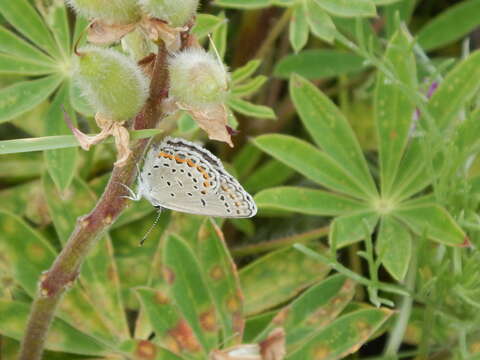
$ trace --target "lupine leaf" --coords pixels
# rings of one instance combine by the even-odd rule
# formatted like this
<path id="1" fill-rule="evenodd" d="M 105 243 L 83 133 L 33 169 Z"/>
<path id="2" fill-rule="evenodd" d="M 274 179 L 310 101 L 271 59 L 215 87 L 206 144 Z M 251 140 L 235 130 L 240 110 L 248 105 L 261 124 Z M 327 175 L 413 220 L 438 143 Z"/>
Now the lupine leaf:
<path id="1" fill-rule="evenodd" d="M 257 70 L 261 63 L 261 60 L 250 60 L 249 62 L 241 67 L 240 67 L 233 71 L 231 78 L 232 84 L 237 84 L 247 79 L 252 76 L 255 71 Z"/>
<path id="2" fill-rule="evenodd" d="M 350 125 L 345 117 L 330 99 L 312 84 L 306 80 L 296 75 L 292 75 L 290 82 L 290 93 L 293 101 L 303 123 L 318 146 L 334 159 L 346 172 L 359 181 L 364 193 L 369 196 L 375 195 L 377 191 L 374 183 L 367 166 L 366 161 L 359 144 Z"/>
<path id="3" fill-rule="evenodd" d="M 150 322 L 155 333 L 154 342 L 177 354 L 184 354 L 191 357 L 201 359 L 203 355 L 197 338 L 177 307 L 172 303 L 172 299 L 164 292 L 148 288 L 137 288 L 136 292 L 142 305 L 142 307 Z"/>
<path id="4" fill-rule="evenodd" d="M 67 6 L 62 2 L 54 2 L 49 5 L 44 16 L 47 23 L 52 31 L 54 37 L 56 41 L 58 47 L 62 53 L 64 59 L 69 59 L 71 56 L 71 37 L 68 19 Z"/>
<path id="5" fill-rule="evenodd" d="M 283 308 L 273 319 L 270 325 L 258 336 L 256 340 L 262 340 L 274 328 L 280 326 L 284 328 L 286 333 L 286 342 L 287 352 L 290 353 L 302 346 L 311 335 L 318 331 L 318 329 L 328 326 L 340 313 L 351 300 L 355 292 L 355 283 L 351 280 L 342 275 L 337 274 L 328 278 L 313 286 L 306 291 L 289 305 Z"/>
<path id="6" fill-rule="evenodd" d="M 76 169 L 78 152 L 77 148 L 64 149 L 52 150 L 44 152 L 44 157 L 47 169 L 55 184 L 59 190 L 63 191 L 68 188 L 73 178 Z M 69 106 L 63 107 L 68 98 L 68 85 L 63 85 L 57 93 L 46 115 L 46 134 L 54 136 L 71 133 L 64 119 L 64 111 L 68 111 L 71 118 L 74 119 L 74 113 L 70 111 Z M 76 121 L 73 120 L 75 125 Z"/>
<path id="7" fill-rule="evenodd" d="M 129 358 L 136 359 L 161 360 L 181 360 L 185 359 L 179 356 L 178 356 L 164 348 L 158 346 L 149 341 L 145 340 L 128 340 L 120 345 L 120 350 L 125 353 L 129 353 Z"/>
<path id="8" fill-rule="evenodd" d="M 372 16 L 376 16 L 376 11 L 375 6 L 371 0 L 358 0 L 354 1 L 348 0 L 315 0 L 320 6 L 333 15 L 345 17 L 353 17 Z"/>
<path id="9" fill-rule="evenodd" d="M 217 331 L 219 326 L 214 303 L 209 292 L 199 264 L 193 252 L 185 242 L 175 235 L 169 235 L 164 244 L 163 258 L 164 268 L 164 275 L 169 286 L 171 296 L 195 334 L 203 349 L 204 355 L 209 353 L 217 345 Z"/>
<path id="10" fill-rule="evenodd" d="M 270 0 L 251 0 L 247 1 L 243 0 L 215 0 L 214 3 L 216 5 L 229 8 L 242 9 L 256 9 L 265 7 L 269 6 Z"/>
<path id="11" fill-rule="evenodd" d="M 340 216 L 334 219 L 332 223 L 329 238 L 330 244 L 335 243 L 338 248 L 342 247 L 361 240 L 365 238 L 367 231 L 370 235 L 372 233 L 379 217 L 378 213 L 375 211 L 366 211 Z"/>
<path id="12" fill-rule="evenodd" d="M 312 336 L 297 350 L 286 357 L 286 360 L 325 359 L 333 360 L 342 358 L 355 351 L 369 339 L 391 315 L 391 311 L 384 309 L 367 308 L 349 313 L 341 317 L 325 328 L 321 328 Z"/>
<path id="13" fill-rule="evenodd" d="M 95 355 L 99 356 L 107 352 L 107 348 L 87 335 L 73 328 L 61 320 L 55 318 L 47 335 L 45 347 L 46 349 L 84 355 Z M 19 301 L 10 301 L 0 300 L 0 334 L 19 340 L 23 339 L 30 309 L 30 305 Z"/>
<path id="14" fill-rule="evenodd" d="M 49 269 L 56 255 L 54 250 L 48 242 L 21 219 L 6 211 L 0 210 L 0 227 L 3 231 L 0 243 L 0 251 L 9 262 L 8 266 L 15 281 L 31 296 L 35 295 L 38 281 L 42 272 Z M 58 316 L 73 326 L 92 336 L 108 342 L 113 340 L 107 329 L 98 317 L 94 308 L 79 286 L 74 286 L 67 293 L 61 302 Z"/>
<path id="15" fill-rule="evenodd" d="M 226 21 L 226 20 L 214 15 L 208 14 L 197 14 L 195 24 L 192 29 L 192 33 L 196 35 L 199 40 L 205 37 L 209 34 L 214 32 L 222 23 Z"/>
<path id="16" fill-rule="evenodd" d="M 43 65 L 55 66 L 54 60 L 38 49 L 31 45 L 20 37 L 8 30 L 2 26 L 0 26 L 0 51 L 12 56 L 16 57 Z"/>
<path id="17" fill-rule="evenodd" d="M 381 257 L 382 263 L 389 273 L 398 281 L 403 281 L 408 269 L 408 267 L 412 253 L 412 238 L 407 228 L 402 224 L 390 216 L 385 216 L 381 219 L 379 232 L 377 237 L 376 248 L 377 254 Z"/>
<path id="18" fill-rule="evenodd" d="M 476 0 L 464 1 L 452 6 L 432 19 L 419 30 L 417 34 L 417 42 L 426 50 L 433 50 L 445 46 L 454 42 L 467 35 L 476 27 L 480 24 L 480 18 L 477 16 L 480 11 L 480 1 Z"/>
<path id="19" fill-rule="evenodd" d="M 420 204 L 413 202 L 410 206 L 409 202 L 405 202 L 398 208 L 394 211 L 393 215 L 412 229 L 412 231 L 421 236 L 424 235 L 434 240 L 447 245 L 460 245 L 464 243 L 466 235 L 447 211 L 442 207 L 435 203 L 429 204 Z"/>
<path id="20" fill-rule="evenodd" d="M 397 85 L 388 80 L 383 73 L 379 73 L 375 93 L 375 112 L 376 128 L 378 137 L 382 194 L 386 196 L 390 195 L 392 186 L 396 178 L 397 171 L 408 140 L 408 136 L 415 109 L 414 105 Z M 386 51 L 385 60 L 391 64 L 392 70 L 398 79 L 412 89 L 416 89 L 416 81 L 415 60 L 412 53 L 412 46 L 407 34 L 400 30 L 392 38 Z"/>
<path id="21" fill-rule="evenodd" d="M 198 243 L 196 251 L 198 255 L 201 267 L 204 269 L 205 276 L 207 280 L 206 284 L 209 289 L 216 307 L 222 326 L 222 331 L 223 339 L 227 339 L 227 345 L 234 345 L 240 343 L 242 337 L 244 324 L 243 315 L 243 295 L 240 287 L 238 274 L 235 265 L 228 252 L 223 234 L 220 228 L 216 225 L 212 219 L 207 218 L 204 222 L 198 234 Z"/>
<path id="22" fill-rule="evenodd" d="M 44 75 L 49 74 L 55 71 L 54 67 L 48 64 L 44 64 L 30 59 L 25 59 L 15 56 L 8 54 L 4 54 L 0 53 L 0 74 L 31 75 Z"/>
<path id="23" fill-rule="evenodd" d="M 14 1 L 4 1 L 0 2 L 0 12 L 7 20 L 11 24 L 21 33 L 31 40 L 34 43 L 45 50 L 49 53 L 55 56 L 59 54 L 59 51 L 56 43 L 50 31 L 39 14 L 27 0 L 18 0 Z"/>
<path id="24" fill-rule="evenodd" d="M 342 168 L 336 161 L 326 154 L 308 143 L 295 137 L 277 134 L 257 136 L 252 142 L 261 149 L 270 155 L 294 169 L 306 177 L 328 188 L 360 198 L 365 197 L 365 193 L 360 186 L 351 175 Z"/>
<path id="25" fill-rule="evenodd" d="M 335 216 L 362 210 L 365 210 L 366 205 L 359 201 L 329 192 L 313 189 L 298 187 L 278 187 L 264 190 L 255 195 L 255 200 L 259 208 L 275 209 L 289 211 L 293 211 L 306 214 L 325 216 Z"/>
<path id="26" fill-rule="evenodd" d="M 270 253 L 251 263 L 240 270 L 240 278 L 245 298 L 245 310 L 246 314 L 255 314 L 273 307 L 286 301 L 306 287 L 323 278 L 329 271 L 329 267 L 310 258 L 291 247 L 287 247 Z"/>
<path id="27" fill-rule="evenodd" d="M 253 117 L 269 119 L 275 119 L 276 117 L 274 111 L 270 108 L 266 106 L 254 104 L 244 100 L 231 96 L 230 96 L 227 101 L 228 106 L 232 108 L 233 110 L 245 115 Z"/>
<path id="28" fill-rule="evenodd" d="M 264 164 L 256 169 L 256 171 L 249 176 L 243 183 L 243 185 L 248 192 L 254 193 L 263 189 L 273 187 L 282 184 L 296 174 L 295 173 L 294 170 L 277 160 L 273 159 L 268 161 Z"/>
<path id="29" fill-rule="evenodd" d="M 309 79 L 322 79 L 357 72 L 364 68 L 364 60 L 357 55 L 343 51 L 324 49 L 308 49 L 295 54 L 291 54 L 284 57 L 277 63 L 274 72 L 275 77 L 288 78 L 294 73 Z"/>
<path id="30" fill-rule="evenodd" d="M 309 29 L 306 15 L 305 10 L 301 4 L 294 5 L 294 7 L 292 15 L 289 26 L 289 37 L 290 43 L 295 52 L 298 53 L 306 44 L 308 40 L 309 34 Z"/>
<path id="31" fill-rule="evenodd" d="M 57 76 L 51 76 L 34 80 L 18 82 L 5 88 L 0 89 L 0 123 L 10 120 L 33 108 L 45 100 L 57 87 L 61 83 L 61 78 Z"/>
<path id="32" fill-rule="evenodd" d="M 336 29 L 334 24 L 330 17 L 318 4 L 315 0 L 308 0 L 304 3 L 305 9 L 305 13 L 310 30 L 315 36 L 327 42 L 331 43 L 335 37 L 335 33 Z"/>
<path id="33" fill-rule="evenodd" d="M 96 308 L 99 314 L 110 329 L 111 333 L 116 335 L 121 339 L 128 339 L 128 329 L 120 296 L 118 273 L 113 256 L 113 250 L 109 236 L 104 236 L 90 252 L 82 269 L 80 280 L 85 291 L 92 301 L 98 305 Z M 73 180 L 70 191 L 61 193 L 54 186 L 50 177 L 45 176 L 43 181 L 48 207 L 60 241 L 64 244 L 73 231 L 77 218 L 89 212 L 94 206 L 96 199 L 86 184 L 78 179 Z"/>
<path id="34" fill-rule="evenodd" d="M 253 170 L 260 160 L 263 154 L 260 149 L 249 142 L 242 147 L 237 153 L 233 161 L 233 165 L 238 175 L 241 179 L 245 177 Z"/>
<path id="35" fill-rule="evenodd" d="M 244 83 L 234 86 L 231 93 L 237 97 L 247 97 L 253 94 L 259 90 L 267 80 L 267 76 L 259 75 L 255 77 Z"/>

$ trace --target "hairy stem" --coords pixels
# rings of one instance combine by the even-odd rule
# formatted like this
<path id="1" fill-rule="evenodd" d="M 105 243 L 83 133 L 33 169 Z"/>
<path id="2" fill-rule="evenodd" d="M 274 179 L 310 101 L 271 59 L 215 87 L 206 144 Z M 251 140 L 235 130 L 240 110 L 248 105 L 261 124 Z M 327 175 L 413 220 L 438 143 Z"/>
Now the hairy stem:
<path id="1" fill-rule="evenodd" d="M 121 213 L 126 206 L 127 200 L 121 196 L 126 195 L 126 189 L 120 184 L 131 185 L 136 177 L 136 164 L 143 155 L 149 139 L 141 139 L 133 143 L 131 147 L 132 153 L 124 167 L 115 167 L 103 194 L 92 211 L 87 215 L 79 218 L 74 230 L 65 246 L 54 262 L 52 266 L 41 278 L 36 298 L 33 302 L 25 334 L 22 343 L 19 360 L 36 360 L 41 358 L 47 334 L 58 304 L 66 288 L 75 281 L 78 276 L 82 264 L 90 249 Z M 161 113 L 160 105 L 162 99 L 166 94 L 167 77 L 166 60 L 166 51 L 164 45 L 160 43 L 155 61 L 149 92 L 149 98 L 141 112 L 136 117 L 133 124 L 133 129 L 144 129 L 154 127 Z"/>

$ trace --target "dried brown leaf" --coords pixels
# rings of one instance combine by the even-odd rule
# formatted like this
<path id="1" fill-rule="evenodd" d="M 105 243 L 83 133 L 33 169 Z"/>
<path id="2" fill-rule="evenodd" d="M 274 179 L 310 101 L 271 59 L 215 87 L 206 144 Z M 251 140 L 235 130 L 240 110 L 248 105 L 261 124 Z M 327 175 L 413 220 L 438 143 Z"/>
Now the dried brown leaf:
<path id="1" fill-rule="evenodd" d="M 108 24 L 100 20 L 94 20 L 89 26 L 87 32 L 87 38 L 89 42 L 94 44 L 101 45 L 110 44 L 119 41 L 124 36 L 136 28 L 136 24 L 119 25 L 117 24 Z"/>

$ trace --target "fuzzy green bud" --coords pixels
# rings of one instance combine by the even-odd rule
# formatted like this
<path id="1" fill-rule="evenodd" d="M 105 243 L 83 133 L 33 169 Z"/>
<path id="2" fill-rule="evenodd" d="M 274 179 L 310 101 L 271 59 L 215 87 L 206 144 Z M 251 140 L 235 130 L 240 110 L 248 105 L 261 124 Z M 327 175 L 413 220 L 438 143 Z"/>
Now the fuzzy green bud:
<path id="1" fill-rule="evenodd" d="M 224 66 L 216 57 L 202 49 L 196 48 L 190 48 L 173 56 L 169 59 L 170 95 L 178 101 L 189 106 L 202 107 L 225 102 L 228 87 L 228 82 L 229 76 Z"/>
<path id="2" fill-rule="evenodd" d="M 148 80 L 136 63 L 127 56 L 120 53 L 114 50 L 92 46 L 88 46 L 78 50 L 80 55 L 77 62 L 74 77 L 83 93 L 86 99 L 97 112 L 103 116 L 112 120 L 123 121 L 132 117 L 138 113 L 146 101 L 148 94 Z"/>
<path id="3" fill-rule="evenodd" d="M 198 7 L 199 0 L 138 0 L 147 14 L 165 21 L 170 25 L 174 27 L 183 27 L 195 14 Z"/>
<path id="4" fill-rule="evenodd" d="M 136 0 L 67 0 L 68 3 L 81 15 L 89 19 L 97 19 L 102 20 L 109 24 L 126 24 L 135 22 L 139 20 L 141 15 L 141 11 Z"/>

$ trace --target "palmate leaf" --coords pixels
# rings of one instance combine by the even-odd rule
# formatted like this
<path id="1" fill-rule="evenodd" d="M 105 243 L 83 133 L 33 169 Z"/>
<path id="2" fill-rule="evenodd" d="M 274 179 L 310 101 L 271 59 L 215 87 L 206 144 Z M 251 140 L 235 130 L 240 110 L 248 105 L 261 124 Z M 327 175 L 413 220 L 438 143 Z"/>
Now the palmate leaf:
<path id="1" fill-rule="evenodd" d="M 329 360 L 340 359 L 349 354 L 354 352 L 368 340 L 392 314 L 391 310 L 382 309 L 368 308 L 349 313 L 341 317 L 326 327 L 319 329 L 293 353 L 287 355 L 286 360 L 322 359 Z"/>
<path id="2" fill-rule="evenodd" d="M 303 2 L 304 9 L 307 20 L 310 30 L 312 34 L 321 39 L 325 41 L 330 43 L 334 40 L 336 28 L 332 20 L 328 14 L 321 8 L 315 0 L 308 0 Z"/>
<path id="3" fill-rule="evenodd" d="M 330 228 L 329 241 L 332 246 L 334 243 L 336 248 L 340 248 L 364 239 L 367 234 L 372 234 L 379 218 L 377 211 L 371 210 L 364 210 L 366 211 L 361 211 L 336 217 L 332 222 Z"/>
<path id="4" fill-rule="evenodd" d="M 297 251 L 292 247 L 287 247 L 268 254 L 251 263 L 240 270 L 240 279 L 245 299 L 245 314 L 252 315 L 273 307 L 290 299 L 303 289 L 317 281 L 322 279 L 329 271 L 329 267 L 323 264 L 311 259 L 307 256 Z M 325 250 L 321 247 L 320 252 Z"/>
<path id="5" fill-rule="evenodd" d="M 126 352 L 127 358 L 139 359 L 160 360 L 184 360 L 184 358 L 176 355 L 164 348 L 158 346 L 146 340 L 128 340 L 121 344 L 120 349 L 124 354 Z"/>
<path id="6" fill-rule="evenodd" d="M 207 286 L 215 304 L 221 327 L 223 338 L 227 340 L 226 346 L 240 343 L 242 338 L 244 325 L 243 312 L 243 296 L 236 267 L 229 253 L 221 230 L 212 219 L 208 218 L 204 221 L 198 233 L 198 241 L 196 251 L 201 266 L 204 272 Z"/>
<path id="7" fill-rule="evenodd" d="M 52 264 L 56 254 L 52 247 L 44 238 L 18 217 L 8 212 L 0 210 L 0 227 L 3 231 L 0 243 L 0 250 L 9 261 L 8 267 L 15 282 L 23 288 L 31 298 L 35 295 L 38 281 L 42 272 L 47 270 Z M 89 335 L 100 340 L 104 343 L 112 343 L 116 342 L 103 322 L 99 317 L 95 308 L 81 288 L 77 285 L 70 289 L 62 300 L 57 316 L 71 325 Z"/>
<path id="8" fill-rule="evenodd" d="M 375 92 L 375 122 L 379 146 L 379 153 L 382 195 L 388 198 L 392 190 L 392 186 L 395 180 L 399 165 L 406 146 L 415 108 L 415 105 L 411 102 L 398 85 L 388 80 L 384 74 L 379 72 Z M 388 46 L 385 56 L 385 61 L 389 63 L 394 74 L 401 82 L 413 90 L 417 88 L 415 62 L 412 51 L 412 45 L 408 36 L 403 30 L 399 30 L 392 38 Z"/>
<path id="9" fill-rule="evenodd" d="M 371 17 L 376 15 L 376 10 L 375 5 L 372 0 L 358 0 L 354 1 L 348 0 L 315 0 L 318 4 L 320 6 L 333 15 L 343 17 L 360 17 L 367 16 Z"/>
<path id="10" fill-rule="evenodd" d="M 293 49 L 297 53 L 305 46 L 308 40 L 309 34 L 309 27 L 305 10 L 301 3 L 294 5 L 292 14 L 289 25 L 289 39 Z"/>
<path id="11" fill-rule="evenodd" d="M 266 7 L 270 5 L 270 0 L 251 0 L 247 1 L 243 0 L 215 0 L 214 4 L 218 5 L 219 6 L 230 8 L 243 9 L 256 9 Z"/>
<path id="12" fill-rule="evenodd" d="M 364 194 L 370 197 L 375 196 L 377 192 L 375 185 L 367 166 L 366 161 L 359 144 L 350 125 L 345 117 L 330 99 L 312 84 L 306 80 L 294 74 L 290 80 L 290 93 L 293 101 L 303 123 L 317 145 L 339 164 L 350 176 L 358 181 Z"/>
<path id="13" fill-rule="evenodd" d="M 26 75 L 31 76 L 46 75 L 55 72 L 56 70 L 53 65 L 40 63 L 32 59 L 26 59 L 8 54 L 4 54 L 0 53 L 0 74 L 19 75 Z"/>
<path id="14" fill-rule="evenodd" d="M 86 355 L 99 356 L 106 354 L 109 349 L 93 338 L 77 330 L 59 319 L 55 319 L 47 335 L 45 347 L 48 350 L 60 351 L 69 353 Z M 0 334 L 10 337 L 17 340 L 21 340 L 24 336 L 30 308 L 29 304 L 17 301 L 10 301 L 0 300 Z"/>
<path id="15" fill-rule="evenodd" d="M 35 44 L 50 54 L 54 56 L 60 55 L 60 51 L 54 38 L 49 28 L 47 27 L 42 18 L 33 6 L 26 0 L 20 0 L 16 1 L 4 1 L 0 2 L 0 12 L 10 24 L 11 24 L 21 33 Z"/>
<path id="16" fill-rule="evenodd" d="M 275 159 L 273 159 L 268 161 L 260 166 L 242 183 L 245 189 L 250 193 L 254 193 L 264 189 L 280 185 L 295 175 L 295 171 L 281 162 Z M 273 173 L 276 176 L 272 176 Z"/>
<path id="17" fill-rule="evenodd" d="M 68 188 L 73 178 L 76 169 L 78 152 L 77 148 L 64 149 L 52 150 L 44 152 L 44 157 L 48 172 L 54 181 L 58 189 L 62 191 Z M 64 84 L 58 91 L 46 115 L 46 135 L 53 135 L 70 134 L 71 132 L 64 119 L 64 111 L 68 111 L 71 118 L 75 119 L 74 114 L 70 109 L 62 108 L 62 104 L 68 99 L 68 85 Z M 75 120 L 74 124 L 77 125 Z"/>
<path id="18" fill-rule="evenodd" d="M 231 75 L 231 80 L 233 85 L 235 85 L 245 80 L 246 80 L 253 75 L 260 65 L 261 64 L 261 60 L 250 60 L 250 61 L 241 67 L 235 69 Z"/>
<path id="19" fill-rule="evenodd" d="M 213 33 L 222 23 L 226 21 L 226 20 L 220 17 L 209 14 L 197 14 L 195 24 L 192 29 L 192 33 L 196 35 L 199 40 L 206 37 L 209 34 Z"/>
<path id="20" fill-rule="evenodd" d="M 342 215 L 348 213 L 357 212 L 366 209 L 366 205 L 362 202 L 326 191 L 297 187 L 277 187 L 264 190 L 254 196 L 258 207 L 262 209 L 272 209 L 297 212 L 305 214 L 324 216 L 333 216 Z"/>
<path id="21" fill-rule="evenodd" d="M 329 156 L 308 143 L 295 137 L 277 134 L 259 136 L 252 141 L 255 145 L 267 153 L 315 182 L 328 188 L 358 198 L 367 198 L 362 187 L 354 177 Z"/>
<path id="22" fill-rule="evenodd" d="M 98 304 L 97 309 L 99 315 L 109 328 L 111 333 L 116 335 L 120 339 L 128 338 L 128 329 L 120 295 L 120 287 L 117 270 L 113 254 L 113 248 L 108 235 L 101 238 L 88 255 L 80 276 L 80 281 L 91 301 Z M 75 227 L 76 219 L 90 211 L 96 202 L 96 198 L 87 185 L 78 179 L 74 179 L 68 192 L 60 192 L 54 185 L 50 177 L 45 175 L 43 182 L 49 212 L 61 243 L 65 243 Z"/>
<path id="23" fill-rule="evenodd" d="M 164 275 L 169 286 L 170 297 L 174 300 L 174 304 L 178 307 L 196 336 L 199 342 L 197 346 L 202 348 L 204 357 L 217 346 L 217 331 L 219 322 L 213 300 L 209 292 L 199 264 L 193 252 L 184 240 L 176 235 L 169 235 L 164 243 L 163 257 L 164 269 Z"/>
<path id="24" fill-rule="evenodd" d="M 355 292 L 355 283 L 351 280 L 342 275 L 337 274 L 328 278 L 313 286 L 306 291 L 289 305 L 285 307 L 274 317 L 269 325 L 256 337 L 256 341 L 262 340 L 276 327 L 280 326 L 284 328 L 286 333 L 286 342 L 287 352 L 291 353 L 302 346 L 307 340 L 311 336 L 321 328 L 325 327 L 332 322 L 351 300 Z"/>

